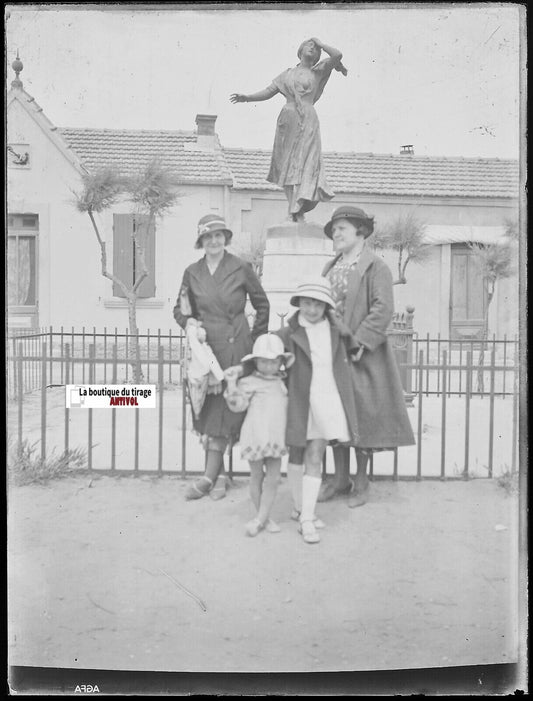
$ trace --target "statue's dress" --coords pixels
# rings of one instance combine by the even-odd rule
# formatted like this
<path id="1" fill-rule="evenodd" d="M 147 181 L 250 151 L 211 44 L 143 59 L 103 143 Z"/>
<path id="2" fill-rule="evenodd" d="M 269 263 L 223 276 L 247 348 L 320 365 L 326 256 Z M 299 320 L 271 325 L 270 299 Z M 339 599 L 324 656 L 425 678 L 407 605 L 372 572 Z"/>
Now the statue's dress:
<path id="1" fill-rule="evenodd" d="M 278 117 L 270 170 L 266 180 L 284 188 L 289 204 L 289 212 L 295 214 L 313 209 L 318 202 L 331 200 L 334 195 L 329 189 L 326 181 L 321 154 L 321 143 L 319 123 L 314 104 L 320 97 L 331 73 L 333 66 L 331 59 L 324 59 L 311 68 L 300 66 L 288 69 L 274 79 L 272 85 L 284 95 L 287 101 Z"/>

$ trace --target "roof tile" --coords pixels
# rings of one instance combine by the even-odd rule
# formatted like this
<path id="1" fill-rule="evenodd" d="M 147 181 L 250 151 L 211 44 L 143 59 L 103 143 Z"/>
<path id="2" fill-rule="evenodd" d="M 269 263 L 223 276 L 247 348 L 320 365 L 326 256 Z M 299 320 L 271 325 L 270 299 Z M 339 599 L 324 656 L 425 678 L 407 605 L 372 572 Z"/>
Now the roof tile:
<path id="1" fill-rule="evenodd" d="M 210 150 L 197 148 L 195 131 L 165 131 L 64 128 L 59 130 L 65 141 L 90 171 L 114 165 L 121 173 L 129 174 L 137 171 L 153 158 L 158 157 L 164 166 L 174 170 L 182 183 L 229 183 L 236 189 L 276 191 L 280 189 L 265 180 L 270 164 L 271 151 L 228 148 L 221 148 L 217 140 L 217 148 Z M 518 196 L 519 186 L 518 161 L 510 159 L 453 158 L 364 153 L 326 152 L 323 156 L 327 179 L 334 193 L 397 195 L 512 198 Z"/>
<path id="2" fill-rule="evenodd" d="M 325 152 L 323 156 L 326 174 L 330 187 L 337 193 L 477 197 L 517 197 L 519 185 L 518 162 L 511 159 L 425 157 L 410 155 Z M 277 186 L 267 182 L 265 177 L 269 169 L 270 151 L 238 149 L 224 149 L 224 154 L 234 178 L 234 189 L 278 190 Z"/>
<path id="3" fill-rule="evenodd" d="M 232 178 L 220 148 L 209 150 L 196 147 L 196 133 L 183 131 L 165 131 L 63 128 L 59 131 L 67 143 L 80 158 L 89 171 L 93 171 L 108 167 L 115 167 L 121 174 L 131 174 L 139 170 L 154 158 L 158 158 L 163 166 L 174 171 L 182 183 L 207 182 L 231 184 Z"/>

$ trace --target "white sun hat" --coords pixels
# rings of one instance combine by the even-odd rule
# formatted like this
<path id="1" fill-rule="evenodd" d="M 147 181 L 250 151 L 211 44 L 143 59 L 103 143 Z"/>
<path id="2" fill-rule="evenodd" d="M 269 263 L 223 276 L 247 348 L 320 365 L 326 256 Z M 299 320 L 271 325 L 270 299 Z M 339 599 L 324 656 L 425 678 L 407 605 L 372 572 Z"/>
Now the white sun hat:
<path id="1" fill-rule="evenodd" d="M 267 333 L 258 337 L 254 343 L 252 353 L 248 354 L 242 358 L 241 362 L 246 362 L 253 359 L 262 358 L 270 360 L 281 358 L 288 369 L 294 362 L 294 355 L 289 352 L 285 352 L 283 343 L 279 337 L 273 333 Z"/>
<path id="2" fill-rule="evenodd" d="M 299 301 L 300 297 L 305 297 L 314 299 L 325 303 L 334 309 L 335 305 L 331 290 L 331 285 L 328 279 L 322 276 L 313 276 L 299 285 L 290 300 L 292 306 L 299 306 Z"/>

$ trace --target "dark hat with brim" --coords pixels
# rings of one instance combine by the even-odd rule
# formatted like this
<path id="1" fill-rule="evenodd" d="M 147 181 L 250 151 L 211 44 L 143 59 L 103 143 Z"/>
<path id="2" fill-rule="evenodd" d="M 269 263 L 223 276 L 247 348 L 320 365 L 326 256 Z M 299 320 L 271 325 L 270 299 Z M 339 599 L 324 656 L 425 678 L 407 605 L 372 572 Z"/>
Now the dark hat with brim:
<path id="1" fill-rule="evenodd" d="M 366 230 L 363 238 L 368 238 L 373 233 L 374 227 L 374 217 L 368 216 L 362 209 L 352 206 L 341 206 L 334 211 L 330 221 L 325 225 L 324 229 L 325 235 L 332 239 L 332 226 L 334 222 L 339 219 L 347 219 L 356 226 L 359 224 L 363 224 Z"/>
<path id="2" fill-rule="evenodd" d="M 226 243 L 227 246 L 233 235 L 232 231 L 227 227 L 224 218 L 217 214 L 208 214 L 201 218 L 198 223 L 198 230 L 197 239 L 195 244 L 195 248 L 202 248 L 202 237 L 206 234 L 222 231 L 225 235 Z"/>

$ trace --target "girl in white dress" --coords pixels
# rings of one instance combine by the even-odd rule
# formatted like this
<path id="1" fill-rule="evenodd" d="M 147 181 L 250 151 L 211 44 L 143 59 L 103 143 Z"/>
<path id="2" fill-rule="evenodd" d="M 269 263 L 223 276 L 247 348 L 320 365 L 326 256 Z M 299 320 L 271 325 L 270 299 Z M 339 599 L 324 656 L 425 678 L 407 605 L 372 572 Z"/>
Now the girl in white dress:
<path id="1" fill-rule="evenodd" d="M 358 441 L 358 433 L 354 389 L 354 375 L 344 342 L 337 326 L 333 312 L 335 306 L 329 281 L 323 277 L 315 277 L 300 285 L 291 299 L 291 304 L 300 309 L 289 321 L 287 327 L 278 332 L 287 351 L 295 355 L 295 363 L 288 376 L 288 389 L 289 397 L 287 427 L 287 444 L 290 448 L 288 475 L 296 508 L 299 512 L 300 531 L 306 543 L 317 543 L 320 539 L 316 529 L 315 507 L 321 483 L 322 462 L 328 442 L 356 445 Z"/>

